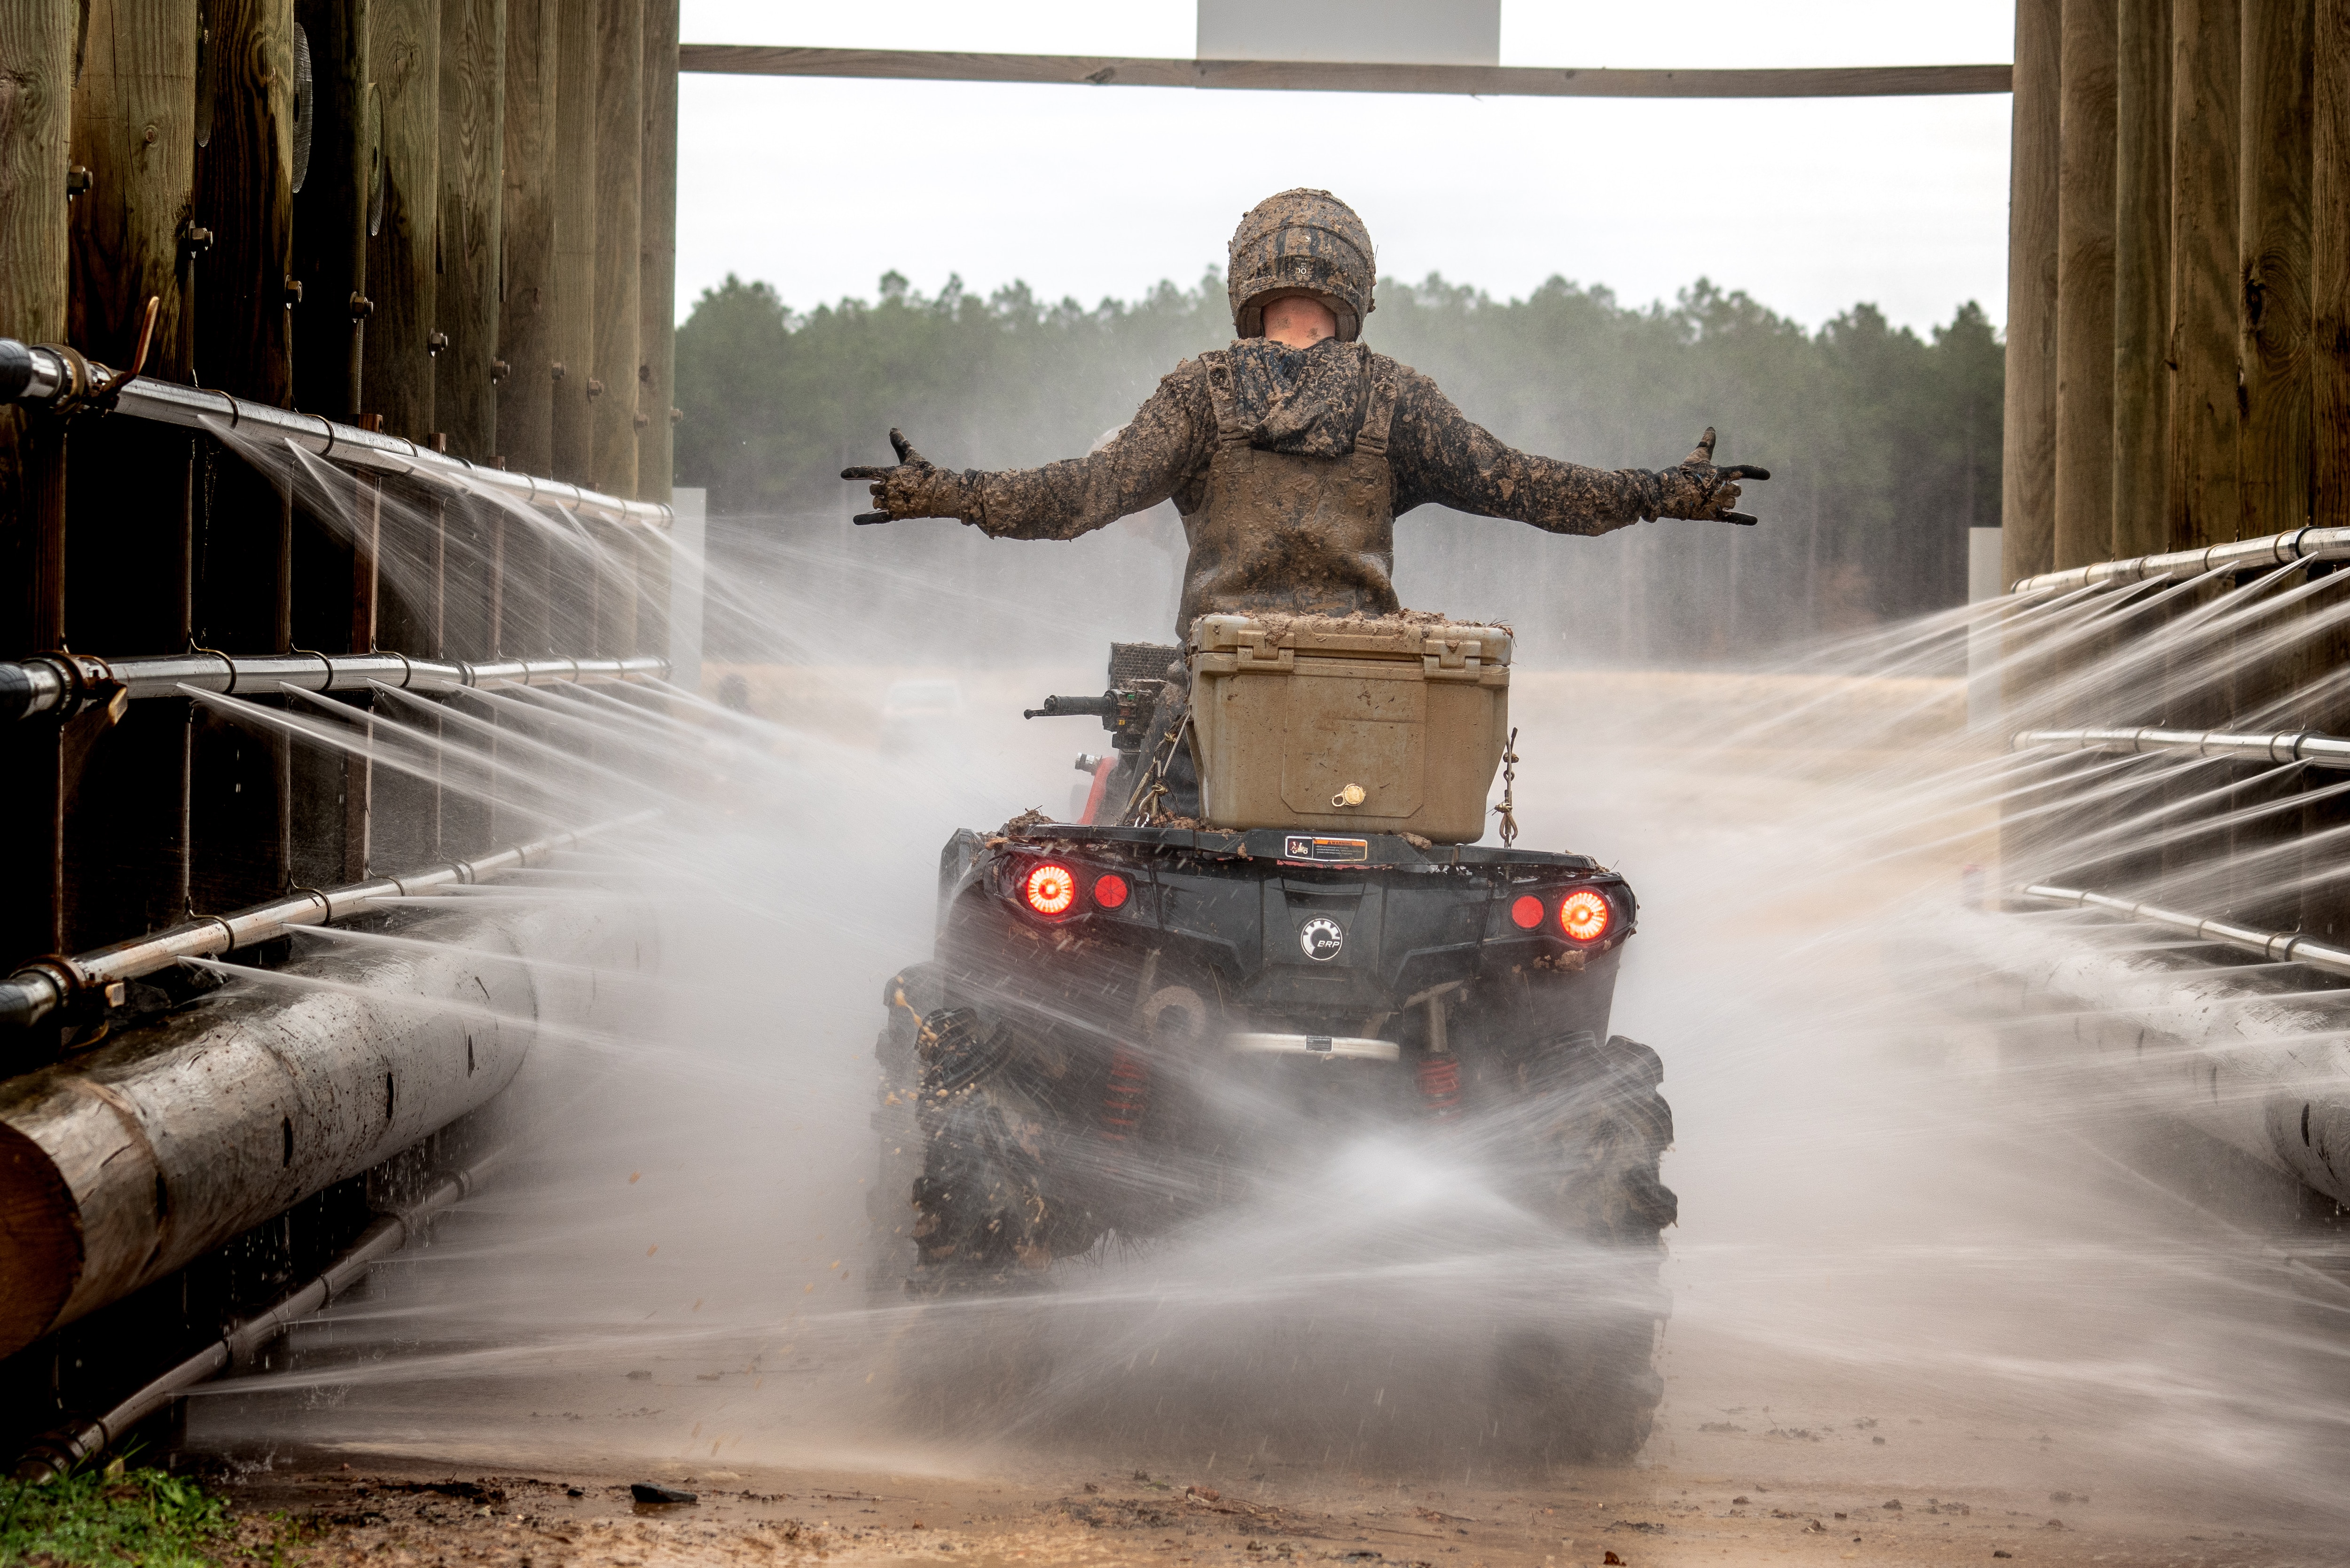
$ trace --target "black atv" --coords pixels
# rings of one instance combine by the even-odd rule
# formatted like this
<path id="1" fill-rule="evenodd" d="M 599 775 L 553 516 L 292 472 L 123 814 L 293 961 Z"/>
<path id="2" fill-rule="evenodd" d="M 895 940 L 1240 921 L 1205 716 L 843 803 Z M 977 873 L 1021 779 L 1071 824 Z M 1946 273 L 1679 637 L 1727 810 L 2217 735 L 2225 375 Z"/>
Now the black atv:
<path id="1" fill-rule="evenodd" d="M 1638 906 L 1625 879 L 1583 856 L 1282 829 L 1240 830 L 1017 820 L 994 834 L 957 831 L 941 854 L 936 956 L 889 979 L 879 1042 L 881 1174 L 869 1203 L 883 1256 L 872 1277 L 877 1292 L 923 1298 L 1035 1291 L 1053 1266 L 1104 1243 L 1159 1236 L 1289 1171 L 1313 1132 L 1420 1123 L 1439 1137 L 1504 1124 L 1503 1187 L 1601 1266 L 1605 1290 L 1560 1308 L 1556 1324 L 1499 1345 L 1496 1428 L 1553 1460 L 1627 1457 L 1645 1441 L 1662 1387 L 1651 1361 L 1667 1303 L 1657 1275 L 1677 1201 L 1658 1173 L 1673 1132 L 1654 1052 L 1607 1031 L 1613 987 Z M 1087 815 L 1116 818 L 1148 771 L 1146 739 L 1170 649 L 1120 644 L 1103 698 L 1053 698 L 1038 713 L 1097 713 L 1118 740 L 1116 758 L 1079 760 L 1096 774 Z"/>

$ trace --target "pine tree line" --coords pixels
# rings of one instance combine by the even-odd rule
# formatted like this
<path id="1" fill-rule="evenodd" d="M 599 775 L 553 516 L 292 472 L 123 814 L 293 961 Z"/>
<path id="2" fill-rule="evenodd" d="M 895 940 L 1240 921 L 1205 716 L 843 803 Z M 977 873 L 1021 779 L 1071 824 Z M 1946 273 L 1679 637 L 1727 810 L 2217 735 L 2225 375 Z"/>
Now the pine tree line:
<path id="1" fill-rule="evenodd" d="M 1434 275 L 1415 286 L 1384 279 L 1365 340 L 1433 377 L 1464 412 L 1514 446 L 1598 466 L 1659 466 L 1677 461 L 1706 423 L 1721 430 L 1721 460 L 1765 463 L 1777 476 L 1748 493 L 1759 528 L 1664 521 L 1588 541 L 1426 507 L 1399 521 L 1398 581 L 1407 603 L 1470 618 L 1503 618 L 1551 651 L 1612 663 L 1735 659 L 1754 648 L 1938 608 L 1964 599 L 1967 529 L 1997 524 L 2003 349 L 1983 311 L 1970 302 L 1923 338 L 1861 304 L 1813 331 L 1702 279 L 1669 304 L 1626 306 L 1609 290 L 1555 278 L 1525 298 L 1503 301 Z M 1022 466 L 1078 453 L 1124 420 L 1178 360 L 1231 337 L 1222 278 L 1212 268 L 1191 289 L 1165 282 L 1136 301 L 1046 303 L 1018 283 L 981 297 L 955 280 L 931 297 L 889 274 L 878 297 L 792 311 L 770 286 L 733 278 L 703 294 L 678 337 L 678 483 L 710 488 L 718 554 L 735 553 L 746 572 L 837 573 L 887 612 L 934 577 L 952 583 L 935 636 L 958 620 L 954 603 L 981 607 L 1050 582 L 1084 587 L 1103 627 L 1128 637 L 1163 637 L 1181 544 L 1170 510 L 1076 545 L 995 543 L 946 523 L 848 530 L 862 492 L 834 478 L 844 463 L 888 461 L 887 430 L 900 425 L 931 461 L 954 468 Z"/>

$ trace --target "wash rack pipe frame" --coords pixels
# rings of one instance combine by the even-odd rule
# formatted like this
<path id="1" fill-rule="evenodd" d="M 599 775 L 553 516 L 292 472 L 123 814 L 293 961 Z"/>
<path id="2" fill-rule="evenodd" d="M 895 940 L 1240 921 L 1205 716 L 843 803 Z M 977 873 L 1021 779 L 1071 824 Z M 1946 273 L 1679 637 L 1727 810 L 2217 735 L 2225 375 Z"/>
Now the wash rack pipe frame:
<path id="1" fill-rule="evenodd" d="M 26 345 L 0 337 L 0 400 L 70 412 L 92 408 L 184 428 L 204 429 L 207 420 L 221 420 L 238 431 L 255 430 L 276 435 L 320 458 L 358 468 L 401 475 L 415 474 L 491 489 L 519 504 L 550 505 L 603 520 L 656 529 L 668 529 L 674 514 L 667 504 L 630 501 L 563 482 L 484 467 L 398 437 L 220 392 L 117 371 L 59 345 Z"/>
<path id="2" fill-rule="evenodd" d="M 2112 560 L 2022 578 L 2010 588 L 2008 597 L 2022 597 L 2085 587 L 2161 580 L 2187 580 L 2220 570 L 2245 570 L 2302 563 L 2350 559 L 2350 527 L 2303 527 L 2269 535 L 2196 549 Z"/>
<path id="3" fill-rule="evenodd" d="M 464 859 L 325 889 L 307 888 L 223 916 L 205 917 L 78 955 L 35 960 L 0 981 L 0 1028 L 27 1027 L 81 996 L 99 996 L 112 1003 L 122 982 L 174 966 L 185 958 L 206 956 L 275 940 L 299 927 L 329 925 L 377 911 L 380 900 L 409 898 L 448 886 L 477 883 L 484 876 L 517 868 L 589 838 L 640 825 L 661 815 L 654 808 Z"/>
<path id="4" fill-rule="evenodd" d="M 466 661 L 423 659 L 386 651 L 345 655 L 307 652 L 237 656 L 203 649 L 182 654 L 108 659 L 62 651 L 0 663 L 0 722 L 57 711 L 70 712 L 111 699 L 116 686 L 130 700 L 195 693 L 273 695 L 281 687 L 317 692 L 359 690 L 378 684 L 427 693 L 519 686 L 530 687 L 639 677 L 667 678 L 669 660 L 655 655 Z"/>

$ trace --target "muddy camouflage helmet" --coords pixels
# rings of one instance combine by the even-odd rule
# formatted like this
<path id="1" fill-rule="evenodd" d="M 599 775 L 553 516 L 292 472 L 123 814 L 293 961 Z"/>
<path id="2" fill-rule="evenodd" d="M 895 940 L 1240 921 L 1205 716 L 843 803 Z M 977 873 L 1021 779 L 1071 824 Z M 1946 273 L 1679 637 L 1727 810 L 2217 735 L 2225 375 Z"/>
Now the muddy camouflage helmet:
<path id="1" fill-rule="evenodd" d="M 1236 335 L 1243 339 L 1262 336 L 1264 304 L 1296 294 L 1315 296 L 1331 308 L 1337 318 L 1339 339 L 1352 341 L 1358 337 L 1363 318 L 1374 309 L 1375 253 L 1366 227 L 1353 210 L 1327 192 L 1300 188 L 1270 197 L 1245 213 L 1231 242 L 1228 281 Z"/>

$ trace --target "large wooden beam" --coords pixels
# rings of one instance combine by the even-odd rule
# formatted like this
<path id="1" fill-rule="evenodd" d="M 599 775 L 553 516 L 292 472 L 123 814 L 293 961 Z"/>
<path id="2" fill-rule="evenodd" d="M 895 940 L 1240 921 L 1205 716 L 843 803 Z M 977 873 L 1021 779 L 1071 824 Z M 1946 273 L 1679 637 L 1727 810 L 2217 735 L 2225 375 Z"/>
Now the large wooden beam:
<path id="1" fill-rule="evenodd" d="M 181 340 L 180 234 L 188 218 L 193 171 L 197 10 L 176 0 L 91 0 L 83 33 L 80 70 L 73 96 L 72 162 L 88 171 L 88 190 L 72 203 L 72 281 L 65 337 L 87 353 L 116 366 L 130 364 L 149 297 L 160 301 L 146 371 L 170 379 L 185 379 L 175 361 Z"/>
<path id="2" fill-rule="evenodd" d="M 2002 470 L 2002 576 L 2010 582 L 2052 569 L 2054 558 L 2055 342 L 2058 316 L 2061 9 L 2059 0 L 2017 0 L 2015 70 L 2012 142 L 2010 263 Z"/>
<path id="3" fill-rule="evenodd" d="M 295 18 L 307 42 L 312 78 L 309 156 L 302 182 L 294 196 L 293 269 L 303 288 L 292 340 L 296 406 L 344 422 L 355 422 L 361 412 L 362 357 L 365 344 L 367 230 L 375 151 L 368 128 L 369 0 L 296 0 Z"/>
<path id="4" fill-rule="evenodd" d="M 597 6 L 588 0 L 569 0 L 559 8 L 557 49 L 558 62 L 552 185 L 554 245 L 552 360 L 536 371 L 548 376 L 553 410 L 552 474 L 568 483 L 589 484 L 592 470 L 594 406 L 588 390 L 593 376 L 596 233 L 596 148 L 600 114 L 598 94 Z"/>
<path id="5" fill-rule="evenodd" d="M 2168 548 L 2195 548 L 2235 538 L 2241 520 L 2238 476 L 2239 306 L 2238 183 L 2241 12 L 2238 0 L 2175 0 L 2173 12 L 2172 306 Z"/>
<path id="6" fill-rule="evenodd" d="M 2113 553 L 2117 557 L 2160 553 L 2168 548 L 2165 494 L 2168 375 L 2166 360 L 2169 322 L 2170 160 L 2170 0 L 2120 0 L 2117 10 L 2115 393 L 2112 471 Z"/>
<path id="7" fill-rule="evenodd" d="M 68 223 L 67 185 L 71 80 L 77 8 L 64 0 L 0 0 L 0 81 L 5 81 L 5 126 L 0 128 L 0 334 L 32 341 L 57 341 L 65 332 L 68 303 Z M 64 464 L 61 429 L 12 404 L 0 409 L 0 637 L 9 653 L 61 646 L 65 628 Z M 24 827 L 16 852 L 0 857 L 0 939 L 16 953 L 61 949 L 63 840 L 59 732 L 46 725 L 19 743 L 16 766 L 0 771 L 0 808 Z"/>
<path id="8" fill-rule="evenodd" d="M 390 432 L 422 442 L 435 431 L 432 334 L 435 332 L 435 224 L 439 184 L 440 0 L 372 0 L 370 58 L 380 117 L 381 160 L 369 208 L 369 295 L 372 302 L 363 376 L 363 405 Z"/>
<path id="9" fill-rule="evenodd" d="M 2316 0 L 2314 30 L 2314 141 L 2312 159 L 2313 399 L 2314 438 L 2312 523 L 2319 526 L 2350 526 L 2350 0 Z"/>
<path id="10" fill-rule="evenodd" d="M 2312 474 L 2310 212 L 2312 84 L 2312 0 L 2242 0 L 2239 200 L 2241 375 L 2240 537 L 2256 537 L 2303 525 L 2309 520 Z"/>
<path id="11" fill-rule="evenodd" d="M 434 318 L 446 341 L 435 359 L 434 424 L 453 454 L 484 464 L 498 453 L 496 430 L 505 25 L 505 0 L 441 0 L 439 88 L 438 271 Z M 478 657 L 482 650 L 467 647 L 463 657 Z"/>
<path id="12" fill-rule="evenodd" d="M 593 0 L 598 29 L 598 99 L 596 112 L 596 223 L 594 300 L 592 485 L 609 493 L 633 498 L 637 483 L 640 231 L 644 45 L 642 0 Z"/>
<path id="13" fill-rule="evenodd" d="M 497 356 L 509 367 L 498 385 L 498 447 L 512 470 L 531 474 L 552 474 L 553 404 L 551 379 L 555 238 L 551 185 L 555 153 L 559 0 L 506 0 L 506 26 L 502 216 L 504 284 Z"/>
<path id="14" fill-rule="evenodd" d="M 194 370 L 204 383 L 243 398 L 286 407 L 292 393 L 290 302 L 294 110 L 292 0 L 217 0 L 208 10 L 209 42 L 204 54 L 211 105 L 209 133 L 199 126 L 193 212 L 213 237 L 196 272 Z"/>
<path id="15" fill-rule="evenodd" d="M 694 73 L 1059 84 L 1503 96 L 1725 99 L 1970 95 L 2010 91 L 2011 67 L 1999 64 L 1873 67 L 1650 70 L 1061 56 L 687 44 L 680 51 L 679 70 Z"/>
<path id="16" fill-rule="evenodd" d="M 2115 0 L 2062 0 L 2056 411 L 2054 485 L 2054 561 L 2058 570 L 2108 559 L 2112 554 L 2112 462 L 2115 318 L 2116 18 Z"/>
<path id="17" fill-rule="evenodd" d="M 676 244 L 678 0 L 646 0 L 644 11 L 643 134 L 640 176 L 639 455 L 639 499 L 668 504 L 673 482 L 674 303 Z"/>

